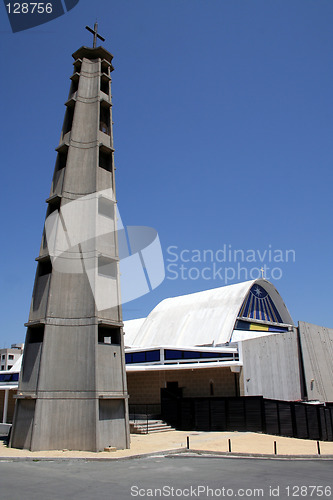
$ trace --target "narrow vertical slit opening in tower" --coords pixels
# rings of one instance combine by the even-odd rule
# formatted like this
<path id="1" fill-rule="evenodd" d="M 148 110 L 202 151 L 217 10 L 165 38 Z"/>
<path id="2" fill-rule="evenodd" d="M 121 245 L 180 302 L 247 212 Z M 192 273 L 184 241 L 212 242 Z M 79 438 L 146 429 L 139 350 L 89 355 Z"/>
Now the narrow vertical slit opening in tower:
<path id="1" fill-rule="evenodd" d="M 100 105 L 100 131 L 108 135 L 111 135 L 110 120 L 110 109 L 108 106 L 102 105 L 102 102 Z"/>
<path id="2" fill-rule="evenodd" d="M 109 95 L 110 87 L 110 81 L 109 77 L 108 77 L 103 74 L 101 75 L 100 84 L 100 90 L 107 95 Z"/>
<path id="3" fill-rule="evenodd" d="M 63 170 L 61 169 L 65 168 L 67 163 L 68 149 L 65 150 L 67 151 L 58 152 L 56 163 L 56 171 Z"/>
<path id="4" fill-rule="evenodd" d="M 82 60 L 80 59 L 78 59 L 73 63 L 74 67 L 74 72 L 80 73 L 81 72 Z"/>
<path id="5" fill-rule="evenodd" d="M 69 96 L 70 97 L 75 96 L 73 95 L 77 92 L 79 83 L 79 76 L 75 74 L 76 78 L 73 77 L 70 89 Z"/>
<path id="6" fill-rule="evenodd" d="M 74 116 L 74 110 L 75 106 L 70 106 L 72 107 L 67 107 L 65 117 L 63 129 L 63 135 L 64 135 L 70 131 L 71 131 L 72 127 L 73 120 Z"/>
<path id="7" fill-rule="evenodd" d="M 60 210 L 61 198 L 59 197 L 55 197 L 57 198 L 52 199 L 52 201 L 49 201 L 46 218 L 47 217 L 49 216 L 53 213 Z"/>
<path id="8" fill-rule="evenodd" d="M 113 154 L 104 152 L 100 149 L 99 152 L 99 167 L 102 168 L 107 171 L 112 172 L 112 155 Z"/>

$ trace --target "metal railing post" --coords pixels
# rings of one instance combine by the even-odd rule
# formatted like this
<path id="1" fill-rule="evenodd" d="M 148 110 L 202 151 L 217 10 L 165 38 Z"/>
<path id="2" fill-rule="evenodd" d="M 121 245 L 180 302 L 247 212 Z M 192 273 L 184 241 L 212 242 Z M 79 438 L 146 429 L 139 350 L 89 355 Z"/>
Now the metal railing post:
<path id="1" fill-rule="evenodd" d="M 148 422 L 148 408 L 146 404 L 146 433 L 148 434 L 149 425 Z"/>

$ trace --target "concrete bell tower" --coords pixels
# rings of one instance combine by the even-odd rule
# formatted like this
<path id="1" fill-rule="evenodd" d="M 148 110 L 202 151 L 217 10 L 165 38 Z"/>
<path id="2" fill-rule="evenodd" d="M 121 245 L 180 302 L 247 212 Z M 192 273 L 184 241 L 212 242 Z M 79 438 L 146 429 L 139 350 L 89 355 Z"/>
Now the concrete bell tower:
<path id="1" fill-rule="evenodd" d="M 111 88 L 112 55 L 102 47 L 96 47 L 96 38 L 104 40 L 97 32 L 97 22 L 94 28 L 94 48 L 82 47 L 74 53 L 74 71 L 71 77 L 71 86 L 59 145 L 51 190 L 49 198 L 43 237 L 37 262 L 37 269 L 29 318 L 11 439 L 11 447 L 34 450 L 67 449 L 98 451 L 107 446 L 114 446 L 120 449 L 129 447 L 128 409 L 120 294 L 116 198 L 115 191 Z"/>

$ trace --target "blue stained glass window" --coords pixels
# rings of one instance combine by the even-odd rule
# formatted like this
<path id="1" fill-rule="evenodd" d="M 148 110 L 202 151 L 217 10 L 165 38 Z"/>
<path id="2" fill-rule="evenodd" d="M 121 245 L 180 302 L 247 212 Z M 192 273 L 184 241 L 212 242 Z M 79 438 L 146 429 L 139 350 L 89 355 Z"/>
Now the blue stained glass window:
<path id="1" fill-rule="evenodd" d="M 239 312 L 239 316 L 254 319 L 266 320 L 267 321 L 282 323 L 282 320 L 273 301 L 266 290 L 261 286 L 255 283 L 251 288 L 247 298 L 245 300 Z"/>

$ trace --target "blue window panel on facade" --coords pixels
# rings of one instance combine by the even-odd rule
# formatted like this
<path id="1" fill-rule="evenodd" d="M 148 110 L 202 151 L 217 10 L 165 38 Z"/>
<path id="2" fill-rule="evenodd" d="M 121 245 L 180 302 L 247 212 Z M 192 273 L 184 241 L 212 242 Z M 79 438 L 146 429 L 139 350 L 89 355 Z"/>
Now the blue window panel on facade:
<path id="1" fill-rule="evenodd" d="M 165 350 L 165 359 L 167 360 L 182 359 L 182 353 L 181 351 L 173 350 L 167 349 L 169 350 Z"/>
<path id="2" fill-rule="evenodd" d="M 19 379 L 19 373 L 13 373 L 11 374 L 1 374 L 0 377 L 0 382 L 17 382 Z"/>
<path id="3" fill-rule="evenodd" d="M 146 361 L 146 359 L 145 352 L 137 352 L 132 354 L 133 363 L 141 363 Z"/>
<path id="4" fill-rule="evenodd" d="M 126 353 L 125 356 L 125 363 L 127 364 L 138 363 L 151 362 L 155 362 L 160 361 L 160 352 L 159 350 L 155 350 L 153 351 L 146 351 L 130 353 Z"/>
<path id="5" fill-rule="evenodd" d="M 192 351 L 194 352 L 188 351 L 184 351 L 184 359 L 191 359 L 200 358 L 200 352 L 198 352 Z"/>
<path id="6" fill-rule="evenodd" d="M 155 350 L 153 351 L 147 351 L 146 354 L 146 361 L 149 362 L 153 362 L 160 361 L 160 352 L 159 350 Z"/>

